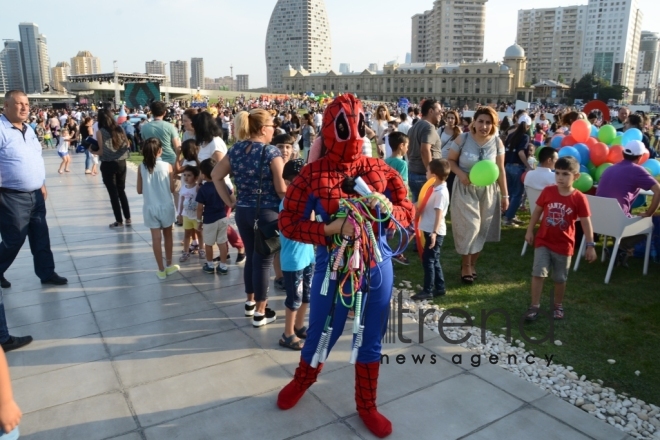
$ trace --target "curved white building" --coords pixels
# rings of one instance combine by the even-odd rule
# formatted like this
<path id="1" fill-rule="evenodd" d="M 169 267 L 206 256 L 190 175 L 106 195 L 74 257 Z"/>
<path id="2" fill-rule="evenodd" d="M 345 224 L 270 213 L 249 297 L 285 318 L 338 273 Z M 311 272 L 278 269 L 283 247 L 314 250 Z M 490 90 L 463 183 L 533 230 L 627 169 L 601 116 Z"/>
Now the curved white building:
<path id="1" fill-rule="evenodd" d="M 270 91 L 283 91 L 282 75 L 292 66 L 299 67 L 311 73 L 320 72 L 326 72 L 331 70 L 332 57 L 330 28 L 325 7 L 324 0 L 278 0 L 270 19 L 266 39 L 265 52 L 267 68 L 267 86 Z"/>

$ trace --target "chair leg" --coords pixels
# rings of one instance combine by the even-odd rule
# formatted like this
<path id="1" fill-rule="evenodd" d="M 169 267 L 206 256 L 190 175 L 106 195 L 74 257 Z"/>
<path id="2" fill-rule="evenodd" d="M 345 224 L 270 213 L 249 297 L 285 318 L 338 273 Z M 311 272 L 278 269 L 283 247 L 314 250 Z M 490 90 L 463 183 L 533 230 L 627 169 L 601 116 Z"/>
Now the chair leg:
<path id="1" fill-rule="evenodd" d="M 618 252 L 620 243 L 621 243 L 621 237 L 616 237 L 615 241 L 608 268 L 605 279 L 605 284 L 609 283 L 614 265 L 617 259 Z"/>
<path id="2" fill-rule="evenodd" d="M 575 257 L 574 271 L 577 271 L 579 267 L 581 257 L 584 252 L 584 251 L 586 244 L 586 238 L 587 237 L 583 236 L 576 256 Z"/>
<path id="3" fill-rule="evenodd" d="M 525 241 L 522 249 L 521 256 L 521 257 L 525 255 L 528 245 L 529 244 Z"/>
<path id="4" fill-rule="evenodd" d="M 647 239 L 645 253 L 644 262 L 643 275 L 647 275 L 648 271 L 648 265 L 650 256 L 650 252 L 652 239 L 652 232 L 647 233 Z"/>
<path id="5" fill-rule="evenodd" d="M 606 258 L 606 255 L 605 250 L 607 246 L 608 238 L 607 236 L 603 235 L 603 242 L 601 258 L 601 262 L 604 262 Z"/>

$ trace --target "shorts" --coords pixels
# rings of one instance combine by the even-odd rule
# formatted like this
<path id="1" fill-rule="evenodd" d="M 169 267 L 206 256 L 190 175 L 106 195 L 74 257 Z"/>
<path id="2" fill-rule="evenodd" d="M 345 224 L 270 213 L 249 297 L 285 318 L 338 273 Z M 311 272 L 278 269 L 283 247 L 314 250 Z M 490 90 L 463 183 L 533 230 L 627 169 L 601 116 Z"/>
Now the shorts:
<path id="1" fill-rule="evenodd" d="M 143 205 L 143 217 L 145 226 L 151 229 L 162 229 L 171 227 L 175 221 L 176 215 L 173 203 L 170 205 L 159 205 L 151 206 Z"/>
<path id="2" fill-rule="evenodd" d="M 63 158 L 69 155 L 69 153 L 67 152 L 59 152 L 58 150 L 58 155 L 62 158 Z"/>
<path id="3" fill-rule="evenodd" d="M 535 248 L 532 276 L 536 277 L 547 278 L 549 274 L 549 269 L 552 268 L 552 277 L 554 282 L 559 283 L 566 283 L 571 262 L 571 256 L 563 255 L 557 253 L 550 250 L 546 247 Z"/>
<path id="4" fill-rule="evenodd" d="M 183 226 L 184 230 L 186 230 L 197 229 L 198 223 L 196 219 L 192 219 L 188 217 L 184 216 L 183 217 Z"/>
<path id="5" fill-rule="evenodd" d="M 202 232 L 204 243 L 205 245 L 210 246 L 217 244 L 223 244 L 228 241 L 227 232 L 227 228 L 229 224 L 229 219 L 226 217 L 209 224 L 203 224 L 203 228 Z"/>
<path id="6" fill-rule="evenodd" d="M 310 301 L 310 296 L 312 281 L 314 270 L 314 262 L 304 269 L 296 271 L 282 271 L 284 279 L 286 293 L 285 306 L 290 310 L 297 311 L 303 303 L 308 304 Z"/>

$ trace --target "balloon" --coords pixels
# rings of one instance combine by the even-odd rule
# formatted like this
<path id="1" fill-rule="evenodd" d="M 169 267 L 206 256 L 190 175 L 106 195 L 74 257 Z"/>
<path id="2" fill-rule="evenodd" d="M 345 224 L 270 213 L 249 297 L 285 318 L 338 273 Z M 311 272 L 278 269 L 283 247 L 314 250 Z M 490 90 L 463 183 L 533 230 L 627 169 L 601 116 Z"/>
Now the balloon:
<path id="1" fill-rule="evenodd" d="M 524 182 L 526 175 L 527 174 L 529 170 L 526 170 L 521 176 L 521 181 L 524 185 Z"/>
<path id="2" fill-rule="evenodd" d="M 602 175 L 605 170 L 613 165 L 612 163 L 604 163 L 602 164 L 596 168 L 595 172 L 594 181 L 600 181 Z"/>
<path id="3" fill-rule="evenodd" d="M 588 167 L 584 165 L 580 165 L 580 173 L 589 173 L 589 171 L 590 171 Z"/>
<path id="4" fill-rule="evenodd" d="M 590 148 L 590 158 L 592 163 L 597 167 L 606 162 L 609 151 L 608 147 L 604 143 L 600 142 Z"/>
<path id="5" fill-rule="evenodd" d="M 562 146 L 562 142 L 564 137 L 563 135 L 556 135 L 552 137 L 550 146 L 554 149 L 557 150 Z"/>
<path id="6" fill-rule="evenodd" d="M 599 128 L 594 125 L 592 125 L 591 128 L 591 137 L 596 138 L 598 137 Z"/>
<path id="7" fill-rule="evenodd" d="M 618 135 L 611 143 L 610 145 L 613 146 L 620 145 L 624 145 L 623 140 L 623 135 Z"/>
<path id="8" fill-rule="evenodd" d="M 608 154 L 607 158 L 607 162 L 612 163 L 617 163 L 623 160 L 623 147 L 619 145 L 615 145 L 610 148 Z"/>
<path id="9" fill-rule="evenodd" d="M 585 143 L 588 146 L 586 147 L 590 147 L 594 145 L 599 142 L 597 138 L 595 137 L 589 137 Z"/>
<path id="10" fill-rule="evenodd" d="M 640 165 L 643 164 L 649 159 L 650 155 L 649 151 L 645 149 L 645 150 L 639 163 Z"/>
<path id="11" fill-rule="evenodd" d="M 586 165 L 588 163 L 590 155 L 590 151 L 588 147 L 584 144 L 580 143 L 577 144 L 572 147 L 574 148 L 579 152 L 580 156 L 580 162 L 582 165 Z"/>
<path id="12" fill-rule="evenodd" d="M 432 187 L 435 182 L 436 178 L 431 178 L 425 183 L 420 191 L 418 200 L 416 208 L 419 213 L 423 213 L 424 209 L 430 198 L 433 193 Z M 415 236 L 417 248 L 420 258 L 422 258 L 422 255 L 425 244 L 425 239 L 423 233 L 419 227 L 419 223 L 421 219 L 421 215 L 416 219 L 415 228 Z"/>
<path id="13" fill-rule="evenodd" d="M 565 146 L 559 150 L 558 154 L 559 158 L 569 156 L 573 157 L 579 162 L 581 161 L 581 157 L 579 152 L 576 148 L 567 146 Z"/>
<path id="14" fill-rule="evenodd" d="M 538 161 L 539 159 L 539 154 L 542 149 L 546 147 L 543 146 L 539 146 L 541 147 L 536 148 L 535 152 L 535 156 Z"/>
<path id="15" fill-rule="evenodd" d="M 572 123 L 570 131 L 571 131 L 571 135 L 577 142 L 581 143 L 586 141 L 590 136 L 591 128 L 591 124 L 587 120 L 579 119 Z"/>
<path id="16" fill-rule="evenodd" d="M 573 137 L 571 136 L 573 135 L 568 135 L 563 138 L 561 144 L 562 148 L 564 146 L 572 146 L 576 144 L 577 143 Z"/>
<path id="17" fill-rule="evenodd" d="M 591 171 L 595 169 L 596 169 L 596 167 L 593 162 L 589 161 L 586 166 L 589 171 Z"/>
<path id="18" fill-rule="evenodd" d="M 640 207 L 644 205 L 646 201 L 646 196 L 644 195 L 638 195 L 635 199 L 631 205 L 631 209 L 635 209 Z"/>
<path id="19" fill-rule="evenodd" d="M 612 125 L 606 125 L 601 127 L 598 134 L 598 139 L 605 144 L 609 144 L 617 137 L 616 130 Z"/>
<path id="20" fill-rule="evenodd" d="M 574 181 L 573 186 L 574 188 L 583 193 L 590 190 L 593 185 L 593 180 L 591 176 L 587 173 L 581 172 L 579 178 Z"/>
<path id="21" fill-rule="evenodd" d="M 660 162 L 654 159 L 650 159 L 644 164 L 644 168 L 654 177 L 656 177 L 660 175 Z"/>
<path id="22" fill-rule="evenodd" d="M 621 145 L 626 145 L 628 142 L 633 140 L 642 141 L 643 137 L 642 133 L 639 129 L 635 128 L 630 128 L 624 133 L 622 143 Z"/>
<path id="23" fill-rule="evenodd" d="M 470 171 L 469 175 L 469 179 L 473 185 L 482 187 L 490 185 L 497 181 L 499 174 L 499 169 L 494 162 L 487 160 L 482 160 L 475 164 Z"/>

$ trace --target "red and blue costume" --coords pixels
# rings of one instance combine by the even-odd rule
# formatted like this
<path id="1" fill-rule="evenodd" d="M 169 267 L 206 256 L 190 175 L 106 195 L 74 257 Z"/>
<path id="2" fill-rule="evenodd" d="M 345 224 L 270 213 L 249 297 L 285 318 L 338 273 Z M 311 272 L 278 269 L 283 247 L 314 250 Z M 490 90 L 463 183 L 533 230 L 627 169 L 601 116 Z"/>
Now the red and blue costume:
<path id="1" fill-rule="evenodd" d="M 318 160 L 305 166 L 288 188 L 279 220 L 281 234 L 293 240 L 317 245 L 316 266 L 311 292 L 309 326 L 299 365 L 292 381 L 280 392 L 277 404 L 282 409 L 292 408 L 315 381 L 324 363 L 325 353 L 319 358 L 319 348 L 323 347 L 328 353 L 341 335 L 349 309 L 336 300 L 343 293 L 345 297 L 352 290 L 361 290 L 355 303 L 356 317 L 364 329 L 360 332 L 361 343 L 355 344 L 355 367 L 356 371 L 355 394 L 357 411 L 367 427 L 377 436 L 384 437 L 392 433 L 391 423 L 378 412 L 376 405 L 376 391 L 381 352 L 381 341 L 386 330 L 393 284 L 392 252 L 387 242 L 386 229 L 395 227 L 408 228 L 414 217 L 414 206 L 407 198 L 407 189 L 399 174 L 380 159 L 362 156 L 362 144 L 365 133 L 365 115 L 360 101 L 351 95 L 342 95 L 333 100 L 324 113 L 321 132 L 325 154 Z M 370 223 L 366 229 L 373 230 L 372 255 L 361 255 L 366 269 L 359 286 L 343 284 L 342 277 L 327 277 L 336 255 L 333 251 L 334 238 L 325 236 L 325 226 L 335 219 L 340 210 L 341 200 L 355 198 L 351 184 L 357 177 L 361 178 L 371 191 L 385 195 L 393 204 L 389 220 Z M 327 333 L 328 322 L 339 331 Z M 313 211 L 318 221 L 309 221 Z M 349 259 L 340 259 L 342 265 L 346 265 Z M 382 214 L 372 212 L 374 217 Z"/>

